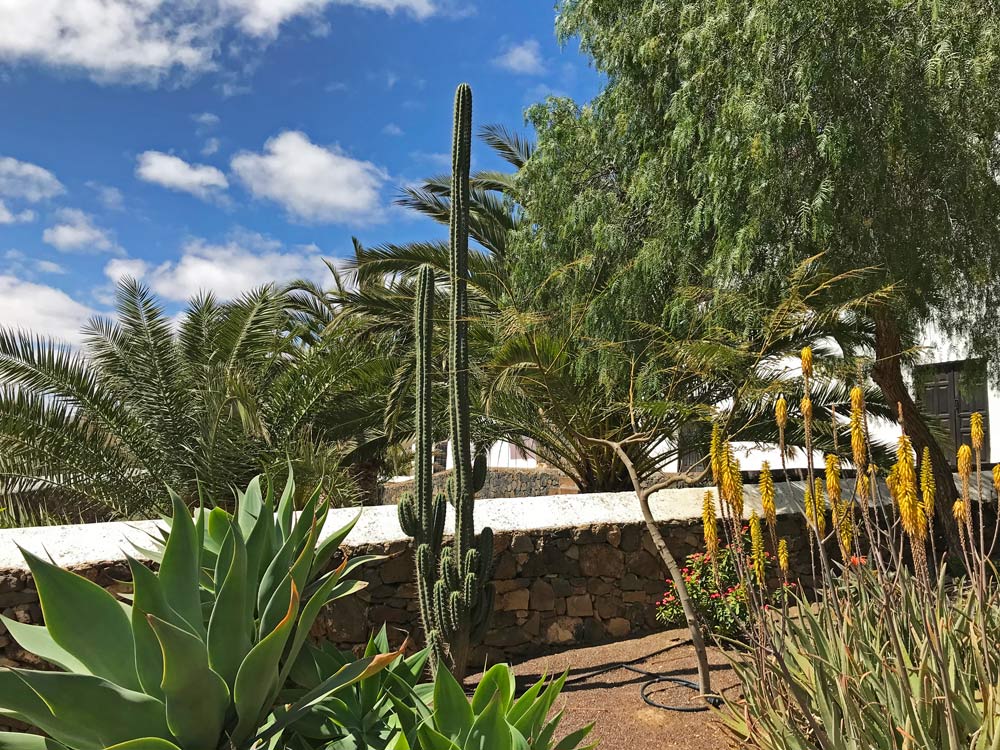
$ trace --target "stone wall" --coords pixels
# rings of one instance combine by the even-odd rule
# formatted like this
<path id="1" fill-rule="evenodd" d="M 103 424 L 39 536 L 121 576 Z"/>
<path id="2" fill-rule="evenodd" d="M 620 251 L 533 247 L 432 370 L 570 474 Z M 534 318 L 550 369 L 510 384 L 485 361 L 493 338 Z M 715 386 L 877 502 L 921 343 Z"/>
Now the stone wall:
<path id="1" fill-rule="evenodd" d="M 664 573 L 647 534 L 635 496 L 630 493 L 482 500 L 476 506 L 477 529 L 487 524 L 495 530 L 496 612 L 491 628 L 473 661 L 510 659 L 573 645 L 592 644 L 655 630 L 655 603 L 664 591 Z M 397 524 L 395 506 L 365 507 L 344 551 L 351 556 L 376 552 L 389 558 L 360 570 L 369 587 L 329 608 L 318 622 L 315 634 L 349 648 L 363 643 L 373 629 L 385 623 L 420 638 L 411 546 Z M 38 554 L 50 553 L 57 562 L 109 588 L 118 589 L 129 576 L 120 551 L 142 543 L 153 521 L 128 524 L 100 524 L 0 531 L 0 612 L 25 623 L 41 623 L 41 613 L 31 579 L 17 549 L 18 544 Z M 702 548 L 700 517 L 703 489 L 662 491 L 651 500 L 654 513 L 674 553 L 681 557 Z M 788 538 L 793 564 L 806 576 L 809 564 L 801 516 L 784 503 L 786 488 L 780 488 L 780 533 Z M 0 666 L 33 663 L 0 625 Z M 343 526 L 356 512 L 348 508 L 331 511 L 330 530 Z M 747 512 L 760 506 L 755 487 L 747 487 Z"/>
<path id="2" fill-rule="evenodd" d="M 484 498 L 519 498 L 536 497 L 559 494 L 560 483 L 563 475 L 558 470 L 550 468 L 489 468 L 484 486 L 478 495 Z M 396 504 L 405 494 L 413 492 L 413 480 L 385 484 L 380 487 L 380 501 L 384 504 Z M 433 485 L 436 492 L 444 492 L 451 470 L 436 473 L 433 478 Z"/>

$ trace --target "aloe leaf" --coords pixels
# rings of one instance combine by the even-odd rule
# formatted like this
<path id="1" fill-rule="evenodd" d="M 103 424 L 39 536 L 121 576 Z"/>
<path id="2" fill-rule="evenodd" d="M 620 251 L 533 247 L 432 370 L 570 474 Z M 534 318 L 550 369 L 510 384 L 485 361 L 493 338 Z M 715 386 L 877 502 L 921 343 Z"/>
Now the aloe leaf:
<path id="1" fill-rule="evenodd" d="M 163 678 L 161 686 L 163 692 L 168 727 L 181 746 L 187 750 L 213 750 L 219 743 L 229 703 L 230 691 L 224 679 L 209 667 L 207 647 L 199 638 L 149 614 L 148 619 L 161 645 L 163 656 Z"/>
<path id="2" fill-rule="evenodd" d="M 170 607 L 189 623 L 200 636 L 204 638 L 205 630 L 201 606 L 200 589 L 201 570 L 200 559 L 202 545 L 199 539 L 193 518 L 186 506 L 176 493 L 170 491 L 173 507 L 173 523 L 164 551 L 158 577 L 166 600 Z"/>
<path id="3" fill-rule="evenodd" d="M 122 605 L 108 592 L 93 582 L 41 559 L 22 549 L 22 553 L 31 571 L 37 590 L 46 627 L 55 643 L 85 665 L 91 674 L 105 678 L 127 689 L 140 689 L 134 655 L 134 643 L 128 615 Z M 86 623 L 88 627 L 80 627 L 80 623 Z"/>
<path id="4" fill-rule="evenodd" d="M 79 660 L 54 641 L 50 632 L 45 626 L 37 625 L 29 625 L 0 615 L 0 620 L 17 643 L 27 651 L 59 667 L 65 671 L 89 674 L 90 670 Z"/>
<path id="5" fill-rule="evenodd" d="M 18 714 L 56 740 L 77 750 L 102 750 L 110 745 L 138 737 L 172 738 L 165 720 L 163 703 L 145 694 L 124 689 L 98 676 L 14 669 L 0 671 L 0 703 Z M 22 687 L 19 691 L 10 681 L 19 681 Z"/>

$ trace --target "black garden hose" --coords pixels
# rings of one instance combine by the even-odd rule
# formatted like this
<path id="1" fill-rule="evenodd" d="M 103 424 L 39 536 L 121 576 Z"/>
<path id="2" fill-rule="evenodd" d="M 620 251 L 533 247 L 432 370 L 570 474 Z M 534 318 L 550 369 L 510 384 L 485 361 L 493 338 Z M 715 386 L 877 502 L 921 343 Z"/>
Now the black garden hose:
<path id="1" fill-rule="evenodd" d="M 651 672 L 632 666 L 626 662 L 621 664 L 601 668 L 566 680 L 566 685 L 584 682 L 600 675 L 621 669 L 652 678 L 642 684 L 640 694 L 643 700 L 647 705 L 664 710 L 680 712 L 698 712 L 708 710 L 710 706 L 718 708 L 723 704 L 723 700 L 720 696 L 714 695 L 705 696 L 706 705 L 675 706 L 659 703 L 649 697 L 649 692 L 654 686 L 665 683 L 676 684 L 698 692 L 701 688 L 692 681 L 659 673 Z"/>

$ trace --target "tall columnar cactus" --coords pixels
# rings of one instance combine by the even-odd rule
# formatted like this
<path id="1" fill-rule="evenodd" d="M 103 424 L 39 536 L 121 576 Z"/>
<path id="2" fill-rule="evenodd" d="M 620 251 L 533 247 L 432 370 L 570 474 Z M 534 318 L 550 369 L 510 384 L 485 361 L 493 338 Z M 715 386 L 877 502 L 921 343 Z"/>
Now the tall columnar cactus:
<path id="1" fill-rule="evenodd" d="M 468 266 L 469 183 L 471 140 L 471 89 L 464 83 L 456 89 L 450 227 L 450 263 L 451 297 L 448 368 L 450 426 L 455 468 L 446 495 L 434 495 L 431 480 L 433 446 L 430 377 L 434 274 L 430 267 L 420 268 L 415 309 L 415 329 L 417 342 L 415 495 L 403 499 L 399 506 L 400 526 L 415 539 L 418 594 L 423 623 L 435 671 L 443 665 L 460 679 L 464 677 L 470 644 L 482 639 L 492 613 L 494 593 L 492 582 L 493 533 L 485 527 L 476 539 L 473 515 L 476 486 L 484 473 L 485 463 L 480 456 L 474 472 L 470 432 L 467 288 Z M 446 506 L 449 502 L 454 507 L 455 531 L 452 546 L 442 547 Z"/>

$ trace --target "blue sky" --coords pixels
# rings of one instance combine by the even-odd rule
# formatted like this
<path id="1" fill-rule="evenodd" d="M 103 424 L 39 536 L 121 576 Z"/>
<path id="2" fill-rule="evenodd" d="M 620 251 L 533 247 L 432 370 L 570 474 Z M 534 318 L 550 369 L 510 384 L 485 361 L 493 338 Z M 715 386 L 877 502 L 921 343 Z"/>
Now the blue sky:
<path id="1" fill-rule="evenodd" d="M 114 280 L 125 273 L 142 278 L 173 311 L 202 287 L 228 298 L 257 283 L 303 276 L 326 279 L 321 259 L 347 255 L 352 234 L 367 244 L 442 236 L 438 228 L 391 205 L 400 185 L 446 169 L 454 87 L 463 80 L 473 85 L 475 124 L 500 123 L 524 131 L 524 107 L 553 93 L 588 101 L 601 82 L 572 42 L 561 49 L 554 38 L 552 5 L 528 0 L 14 0 L 0 4 L 0 90 L 6 115 L 0 120 L 0 325 L 25 327 L 72 341 L 87 316 L 108 311 Z M 475 167 L 493 164 L 483 146 L 475 152 Z"/>

